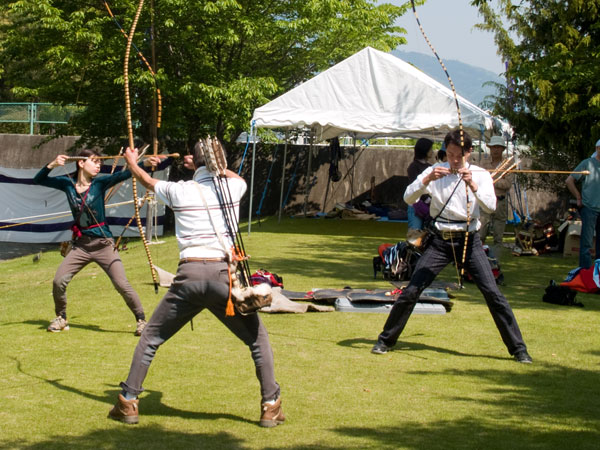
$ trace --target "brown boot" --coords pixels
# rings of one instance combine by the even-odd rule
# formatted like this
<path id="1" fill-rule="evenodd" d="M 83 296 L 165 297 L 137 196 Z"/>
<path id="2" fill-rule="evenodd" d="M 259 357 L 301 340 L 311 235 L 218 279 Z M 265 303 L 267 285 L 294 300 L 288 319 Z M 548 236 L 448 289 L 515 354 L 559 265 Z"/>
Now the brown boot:
<path id="1" fill-rule="evenodd" d="M 283 423 L 285 419 L 281 405 L 281 398 L 279 397 L 274 404 L 263 403 L 261 406 L 261 416 L 259 425 L 263 427 L 274 427 L 278 425 Z"/>
<path id="2" fill-rule="evenodd" d="M 118 401 L 115 405 L 109 412 L 108 417 L 114 420 L 120 421 L 129 424 L 137 424 L 139 421 L 138 409 L 139 399 L 135 399 L 129 400 L 125 399 L 122 394 L 119 394 Z"/>

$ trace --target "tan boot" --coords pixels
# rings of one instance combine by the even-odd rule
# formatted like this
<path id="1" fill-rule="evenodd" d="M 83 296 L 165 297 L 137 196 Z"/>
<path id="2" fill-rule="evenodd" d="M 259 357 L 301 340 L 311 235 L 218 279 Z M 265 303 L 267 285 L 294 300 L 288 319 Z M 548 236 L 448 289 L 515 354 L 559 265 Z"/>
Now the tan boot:
<path id="1" fill-rule="evenodd" d="M 263 427 L 274 427 L 278 425 L 283 423 L 285 419 L 281 405 L 281 398 L 279 397 L 274 404 L 264 403 L 261 406 L 261 416 L 259 425 Z"/>
<path id="2" fill-rule="evenodd" d="M 119 394 L 117 403 L 115 405 L 109 412 L 108 417 L 114 420 L 120 421 L 129 424 L 137 424 L 139 421 L 138 407 L 139 403 L 139 399 L 135 399 L 129 400 L 125 399 L 122 394 Z"/>

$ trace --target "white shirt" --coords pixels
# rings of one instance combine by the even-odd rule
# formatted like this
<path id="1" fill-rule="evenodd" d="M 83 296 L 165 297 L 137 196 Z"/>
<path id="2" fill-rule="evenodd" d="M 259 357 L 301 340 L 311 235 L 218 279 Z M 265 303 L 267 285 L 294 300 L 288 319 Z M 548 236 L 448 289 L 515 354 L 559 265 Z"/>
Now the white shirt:
<path id="1" fill-rule="evenodd" d="M 412 205 L 424 194 L 428 194 L 432 197 L 430 207 L 430 215 L 434 218 L 439 214 L 447 200 L 451 198 L 434 224 L 437 229 L 445 231 L 465 231 L 467 218 L 466 199 L 466 190 L 468 189 L 470 223 L 469 232 L 477 231 L 480 226 L 480 208 L 487 213 L 493 213 L 496 207 L 496 198 L 492 178 L 489 172 L 475 165 L 468 166 L 472 171 L 472 179 L 477 185 L 477 192 L 473 193 L 470 188 L 465 189 L 465 185 L 458 174 L 451 174 L 431 182 L 426 187 L 422 180 L 437 166 L 449 168 L 449 162 L 435 164 L 428 168 L 419 175 L 415 181 L 408 186 L 404 194 L 404 199 L 407 204 Z M 460 183 L 453 195 L 450 197 L 458 182 Z"/>
<path id="2" fill-rule="evenodd" d="M 226 253 L 217 236 L 197 187 L 201 188 L 213 222 L 221 234 L 228 249 L 233 245 L 233 238 L 225 224 L 223 212 L 220 206 L 213 182 L 213 177 L 205 167 L 201 167 L 194 172 L 193 180 L 174 182 L 160 181 L 155 184 L 154 188 L 157 198 L 173 210 L 175 218 L 175 231 L 180 251 L 180 258 L 218 258 L 225 257 Z M 247 186 L 244 180 L 236 178 L 222 178 L 225 187 L 229 186 L 226 196 L 230 191 L 233 204 L 233 216 L 235 220 L 234 233 L 237 229 L 237 222 L 239 218 L 239 208 L 240 200 L 246 191 Z"/>

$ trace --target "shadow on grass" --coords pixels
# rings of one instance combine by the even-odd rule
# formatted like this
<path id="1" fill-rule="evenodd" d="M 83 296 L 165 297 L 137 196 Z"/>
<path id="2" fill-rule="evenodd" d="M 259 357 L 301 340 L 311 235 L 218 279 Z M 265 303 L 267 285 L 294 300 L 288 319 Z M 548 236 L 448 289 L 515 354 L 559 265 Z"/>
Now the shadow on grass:
<path id="1" fill-rule="evenodd" d="M 81 329 L 89 331 L 106 333 L 129 334 L 133 334 L 133 331 L 123 330 L 113 330 L 101 328 L 100 326 L 94 325 L 86 325 L 75 323 L 69 321 L 69 328 Z M 8 322 L 0 324 L 0 326 L 6 326 L 18 324 L 24 324 L 37 326 L 38 330 L 42 331 L 46 331 L 50 321 L 36 320 L 25 320 L 27 321 L 13 322 Z"/>
<path id="2" fill-rule="evenodd" d="M 500 360 L 513 359 L 510 357 L 505 358 L 480 354 L 472 354 L 460 352 L 441 347 L 432 346 L 420 343 L 415 343 L 403 341 L 399 341 L 390 352 L 399 351 L 430 351 L 457 356 L 468 357 L 482 358 L 496 360 Z M 338 345 L 346 347 L 359 349 L 364 352 L 366 348 L 369 348 L 377 342 L 377 339 L 354 338 L 343 340 L 338 342 Z M 414 354 L 411 356 L 419 356 Z"/>
<path id="3" fill-rule="evenodd" d="M 291 335 L 270 330 L 269 333 L 270 336 L 275 336 L 287 338 L 296 340 L 299 339 L 308 341 L 319 342 L 335 342 L 335 340 L 333 339 L 327 339 L 304 335 Z"/>
<path id="4" fill-rule="evenodd" d="M 252 424 L 256 424 L 256 422 L 242 417 L 231 414 L 215 413 L 183 410 L 171 407 L 162 403 L 162 392 L 158 391 L 147 391 L 140 399 L 140 410 L 144 416 L 159 416 L 178 417 L 186 419 L 199 420 L 211 420 L 224 419 Z M 121 389 L 116 385 L 111 389 L 107 389 L 103 395 L 99 395 L 84 391 L 65 384 L 61 383 L 61 379 L 47 379 L 43 377 L 26 372 L 22 368 L 21 362 L 16 357 L 9 357 L 15 361 L 18 371 L 27 376 L 41 381 L 47 383 L 57 389 L 63 391 L 78 395 L 88 399 L 107 404 L 105 411 L 98 409 L 98 414 L 108 414 L 109 410 L 116 401 L 119 393 Z"/>
<path id="5" fill-rule="evenodd" d="M 182 448 L 189 449 L 245 449 L 243 440 L 229 433 L 222 432 L 214 433 L 188 433 L 168 430 L 158 426 L 131 426 L 115 423 L 115 428 L 110 430 L 95 430 L 80 436 L 54 436 L 42 442 L 31 444 L 27 444 L 22 441 L 16 441 L 0 444 L 0 449 L 15 449 L 38 450 L 71 448 L 84 449 L 174 449 Z"/>
<path id="6" fill-rule="evenodd" d="M 599 436 L 598 432 L 571 430 L 546 430 L 530 429 L 514 426 L 502 426 L 475 417 L 456 420 L 438 421 L 430 424 L 414 423 L 401 423 L 393 427 L 340 427 L 332 430 L 342 436 L 356 439 L 361 442 L 354 445 L 348 442 L 344 446 L 326 445 L 300 445 L 284 447 L 289 450 L 331 450 L 372 448 L 379 449 L 408 449 L 412 450 L 433 449 L 471 449 L 484 448 L 489 450 L 502 449 L 553 449 L 562 450 L 568 447 L 582 449 L 596 449 Z M 274 450 L 281 447 L 266 447 L 262 450 Z M 370 440 L 369 444 L 364 444 L 365 440 Z"/>
<path id="7" fill-rule="evenodd" d="M 566 449 L 597 449 L 600 436 L 600 424 L 597 406 L 600 401 L 600 395 L 597 388 L 597 371 L 574 368 L 545 363 L 537 363 L 522 370 L 467 370 L 451 369 L 437 373 L 416 371 L 409 373 L 417 376 L 421 375 L 433 383 L 451 379 L 457 376 L 487 387 L 477 395 L 454 396 L 440 392 L 440 399 L 456 404 L 461 416 L 453 419 L 430 421 L 399 421 L 395 426 L 370 424 L 355 427 L 343 426 L 331 429 L 345 440 L 343 447 L 332 445 L 296 445 L 285 448 L 323 450 L 344 448 L 409 449 Z M 479 416 L 475 413 L 464 415 L 470 403 L 475 408 L 483 401 L 493 407 L 494 414 Z M 382 408 L 401 409 L 404 405 L 384 404 Z M 354 445 L 348 438 L 357 440 Z"/>
<path id="8" fill-rule="evenodd" d="M 367 438 L 374 443 L 373 447 L 385 449 L 429 449 L 468 448 L 505 449 L 509 448 L 518 449 L 564 449 L 567 445 L 573 448 L 592 448 L 599 436 L 597 432 L 570 430 L 549 430 L 527 429 L 515 426 L 501 426 L 473 417 L 457 420 L 439 421 L 426 425 L 415 423 L 400 423 L 397 427 L 349 428 L 339 428 L 335 430 L 339 434 L 363 440 Z"/>

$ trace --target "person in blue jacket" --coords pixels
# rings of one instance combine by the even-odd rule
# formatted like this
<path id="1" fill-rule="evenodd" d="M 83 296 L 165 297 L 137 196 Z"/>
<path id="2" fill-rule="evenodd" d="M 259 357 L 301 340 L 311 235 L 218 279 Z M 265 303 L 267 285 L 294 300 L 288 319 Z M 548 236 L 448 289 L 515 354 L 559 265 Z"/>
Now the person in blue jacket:
<path id="1" fill-rule="evenodd" d="M 102 164 L 99 153 L 94 150 L 84 149 L 77 155 L 82 158 L 77 161 L 77 170 L 74 177 L 68 174 L 54 177 L 49 176 L 52 169 L 59 166 L 64 166 L 70 156 L 59 155 L 39 171 L 34 178 L 34 183 L 65 192 L 74 219 L 72 248 L 67 254 L 57 270 L 53 282 L 53 294 L 56 317 L 46 329 L 50 332 L 61 332 L 69 329 L 66 311 L 67 305 L 66 288 L 75 275 L 91 262 L 97 263 L 106 273 L 119 293 L 135 316 L 136 322 L 135 336 L 140 336 L 146 324 L 144 310 L 139 297 L 126 277 L 124 267 L 114 243 L 113 236 L 106 221 L 105 206 L 105 192 L 113 186 L 131 177 L 131 173 L 128 169 L 105 176 L 98 176 Z M 143 166 L 149 167 L 158 165 L 159 157 L 150 157 L 144 161 Z"/>

